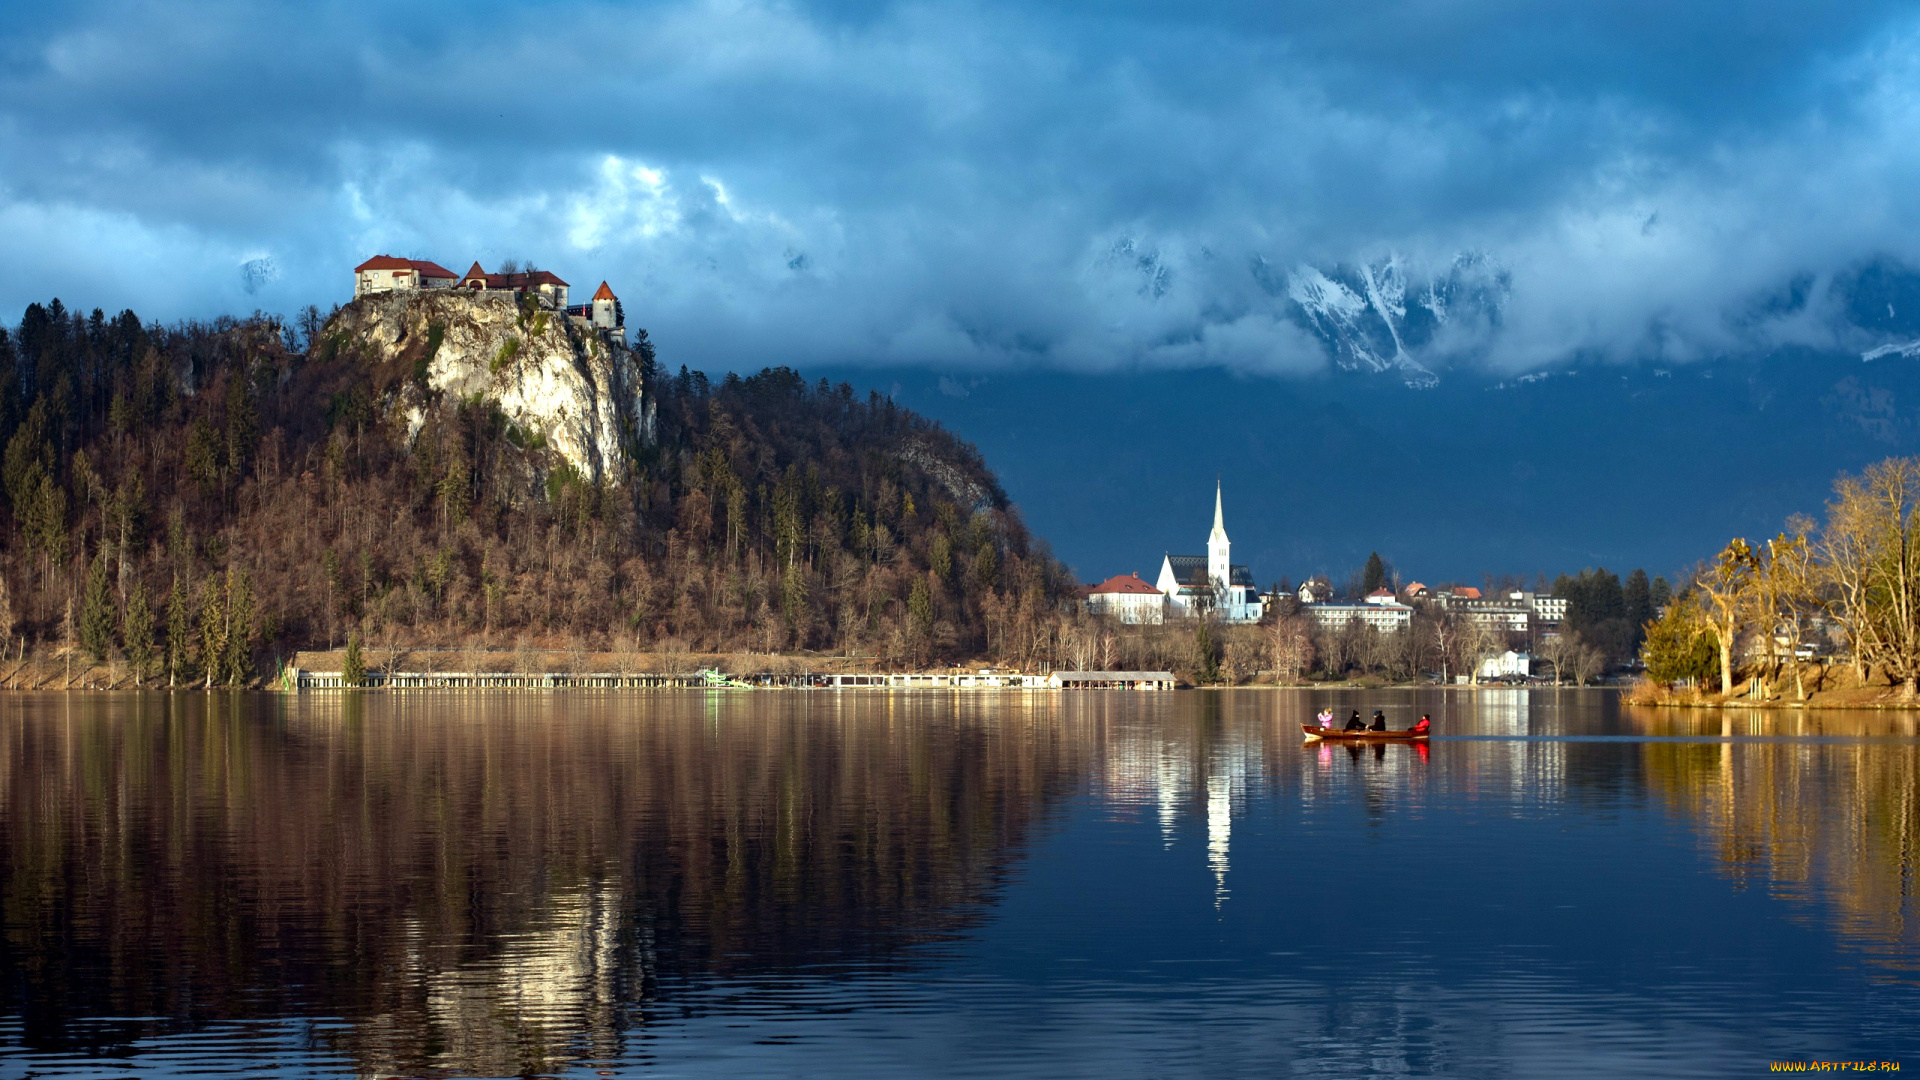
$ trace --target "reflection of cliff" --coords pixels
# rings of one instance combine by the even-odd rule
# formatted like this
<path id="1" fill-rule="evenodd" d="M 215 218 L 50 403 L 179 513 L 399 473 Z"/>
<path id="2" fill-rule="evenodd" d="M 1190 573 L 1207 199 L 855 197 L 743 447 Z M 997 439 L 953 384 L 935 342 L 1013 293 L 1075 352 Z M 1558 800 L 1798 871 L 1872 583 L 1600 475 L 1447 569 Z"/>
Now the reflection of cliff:
<path id="1" fill-rule="evenodd" d="M 1905 965 L 1920 937 L 1920 916 L 1912 883 L 1920 822 L 1920 755 L 1912 744 L 1822 743 L 1644 743 L 1641 749 L 1648 786 L 1657 797 L 1695 817 L 1704 837 L 1731 876 L 1803 903 L 1824 898 L 1821 910 L 1843 942 Z M 1818 727 L 1825 734 L 1896 734 L 1913 719 L 1882 716 L 1769 717 L 1762 721 L 1730 714 L 1713 726 L 1725 734 L 1790 734 L 1781 725 Z"/>
<path id="2" fill-rule="evenodd" d="M 72 1016 L 244 1017 L 331 1014 L 351 1021 L 335 1038 L 369 1071 L 517 1073 L 608 1051 L 665 983 L 691 975 L 886 961 L 902 947 L 954 934 L 990 895 L 1004 866 L 1050 801 L 1086 772 L 1086 740 L 1063 737 L 1042 700 L 892 696 L 673 696 L 305 699 L 175 697 L 14 699 L 0 731 L 0 897 L 6 925 L 0 960 L 29 1043 L 49 1047 L 73 1036 Z"/>

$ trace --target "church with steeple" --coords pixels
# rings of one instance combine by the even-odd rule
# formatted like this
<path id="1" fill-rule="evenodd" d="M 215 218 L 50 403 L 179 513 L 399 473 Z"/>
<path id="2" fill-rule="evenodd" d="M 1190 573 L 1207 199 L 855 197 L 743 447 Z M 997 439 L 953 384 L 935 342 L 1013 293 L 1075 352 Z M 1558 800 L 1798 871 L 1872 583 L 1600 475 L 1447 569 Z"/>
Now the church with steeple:
<path id="1" fill-rule="evenodd" d="M 1261 618 L 1265 606 L 1247 566 L 1231 564 L 1230 541 L 1225 530 L 1221 489 L 1217 483 L 1213 526 L 1208 539 L 1206 555 L 1165 555 L 1156 586 L 1166 596 L 1169 613 L 1176 615 L 1196 615 L 1211 608 L 1226 622 L 1255 622 Z"/>

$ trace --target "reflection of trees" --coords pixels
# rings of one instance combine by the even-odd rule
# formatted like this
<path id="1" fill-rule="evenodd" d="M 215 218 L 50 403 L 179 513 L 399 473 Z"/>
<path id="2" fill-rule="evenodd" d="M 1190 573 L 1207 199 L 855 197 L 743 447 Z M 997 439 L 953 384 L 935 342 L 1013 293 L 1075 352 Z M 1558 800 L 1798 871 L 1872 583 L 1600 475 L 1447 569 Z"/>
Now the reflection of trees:
<path id="1" fill-rule="evenodd" d="M 1920 917 L 1912 887 L 1916 842 L 1920 837 L 1920 752 L 1912 744 L 1839 743 L 1646 743 L 1641 748 L 1647 781 L 1653 794 L 1698 819 L 1717 857 L 1737 882 L 1759 884 L 1802 903 L 1825 897 L 1831 906 L 1823 911 L 1843 941 L 1905 967 L 1920 936 Z M 1881 735 L 1912 730 L 1912 718 L 1870 714 L 1754 718 L 1730 713 L 1717 726 L 1721 734 L 1788 734 L 1779 727 L 1811 728 L 1803 734 Z"/>
<path id="2" fill-rule="evenodd" d="M 384 1072 L 537 1070 L 582 1046 L 600 1053 L 666 981 L 691 974 L 886 960 L 901 947 L 955 933 L 981 902 L 1046 803 L 1086 771 L 1085 740 L 1065 739 L 1041 705 L 980 696 L 674 696 L 307 699 L 167 697 L 30 700 L 0 727 L 0 898 L 6 921 L 0 956 L 29 1043 L 48 1048 L 71 1036 L 74 1016 L 166 1016 L 182 1021 L 326 1013 L 353 1021 L 339 1040 L 367 1068 Z"/>

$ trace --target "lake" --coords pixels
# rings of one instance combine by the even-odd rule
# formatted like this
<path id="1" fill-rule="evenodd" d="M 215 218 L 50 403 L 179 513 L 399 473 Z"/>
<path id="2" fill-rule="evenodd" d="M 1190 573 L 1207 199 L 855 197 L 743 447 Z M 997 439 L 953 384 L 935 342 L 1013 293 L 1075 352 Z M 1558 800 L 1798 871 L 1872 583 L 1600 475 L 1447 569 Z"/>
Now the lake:
<path id="1" fill-rule="evenodd" d="M 1634 710 L 1609 691 L 679 692 L 616 693 L 96 694 L 0 695 L 0 977 L 0 1075 L 33 1077 L 402 1075 L 729 1076 L 1756 1076 L 1776 1061 L 1920 1061 L 1920 918 L 1914 881 L 1920 828 L 1920 713 Z M 1298 725 L 1323 706 L 1435 717 L 1431 747 L 1304 745 Z"/>

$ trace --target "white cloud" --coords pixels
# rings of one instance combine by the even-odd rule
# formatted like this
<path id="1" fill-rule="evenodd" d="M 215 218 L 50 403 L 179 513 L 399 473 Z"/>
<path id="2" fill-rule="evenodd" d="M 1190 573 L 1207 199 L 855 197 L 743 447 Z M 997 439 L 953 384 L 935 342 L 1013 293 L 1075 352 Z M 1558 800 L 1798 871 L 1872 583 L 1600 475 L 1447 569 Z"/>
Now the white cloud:
<path id="1" fill-rule="evenodd" d="M 1096 366 L 1220 364 L 1263 372 L 1315 372 L 1328 362 L 1317 344 L 1286 320 L 1290 302 L 1250 267 L 1350 264 L 1398 251 L 1414 285 L 1471 250 L 1510 270 L 1513 289 L 1498 323 L 1466 317 L 1442 329 L 1434 348 L 1506 371 L 1551 365 L 1574 353 L 1677 362 L 1766 341 L 1829 344 L 1841 333 L 1817 307 L 1753 320 L 1752 297 L 1884 251 L 1920 260 L 1920 65 L 1911 23 L 1863 13 L 1773 41 L 1767 65 L 1713 50 L 1681 58 L 1634 38 L 1611 47 L 1644 50 L 1639 73 L 1585 63 L 1553 20 L 1521 17 L 1510 55 L 1450 69 L 1368 16 L 1247 9 L 1150 18 L 923 2 L 841 14 L 786 2 L 678 0 L 641 7 L 508 7 L 459 23 L 342 1 L 299 10 L 183 3 L 79 7 L 61 21 L 1 26 L 22 58 L 0 80 L 0 282 L 0 310 L 49 294 L 167 317 L 344 298 L 347 266 L 378 250 L 464 263 L 526 257 L 575 278 L 612 281 L 634 316 L 687 362 L 745 365 L 816 360 Z M 1468 6 L 1419 32 L 1464 42 L 1511 8 Z M 239 264 L 264 257 L 279 276 L 244 295 Z M 1541 75 L 1524 34 L 1561 72 Z M 285 45 L 270 71 L 258 58 L 266 41 Z"/>

